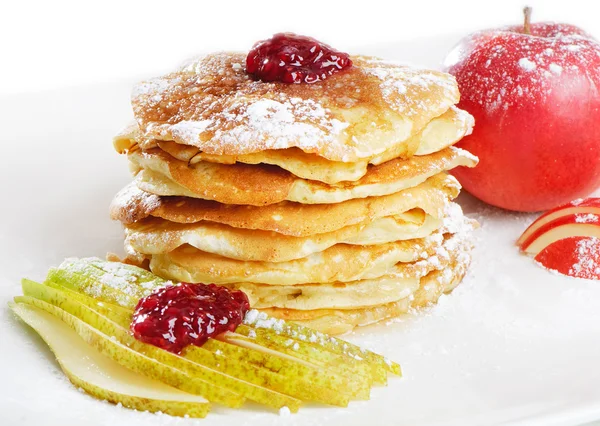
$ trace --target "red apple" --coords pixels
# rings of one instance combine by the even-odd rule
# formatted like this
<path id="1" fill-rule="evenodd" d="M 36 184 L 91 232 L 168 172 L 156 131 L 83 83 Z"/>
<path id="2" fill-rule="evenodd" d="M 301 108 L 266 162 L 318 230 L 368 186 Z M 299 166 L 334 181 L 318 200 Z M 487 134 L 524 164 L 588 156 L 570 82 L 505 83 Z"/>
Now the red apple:
<path id="1" fill-rule="evenodd" d="M 542 251 L 548 246 L 559 240 L 575 236 L 584 237 L 593 237 L 600 238 L 600 216 L 593 214 L 573 214 L 558 218 L 540 227 L 527 238 L 521 245 L 521 250 L 527 253 L 535 255 Z"/>
<path id="2" fill-rule="evenodd" d="M 466 137 L 457 145 L 478 156 L 481 162 L 475 169 L 459 168 L 453 172 L 466 190 L 487 203 L 510 210 L 525 211 L 547 210 L 589 194 L 600 186 L 600 44 L 580 29 L 572 25 L 551 23 L 529 24 L 527 19 L 524 27 L 509 27 L 480 32 L 465 38 L 450 52 L 445 61 L 445 69 L 456 77 L 461 93 L 459 107 L 468 111 L 475 117 L 476 125 L 472 135 Z"/>
<path id="3" fill-rule="evenodd" d="M 528 227 L 517 241 L 517 245 L 523 250 L 523 245 L 530 237 L 542 227 L 549 223 L 561 218 L 575 215 L 581 221 L 591 220 L 595 216 L 600 218 L 600 198 L 590 198 L 586 199 L 578 199 L 567 204 L 551 210 L 542 215 L 537 219 Z"/>
<path id="4" fill-rule="evenodd" d="M 535 257 L 536 261 L 548 269 L 556 271 L 562 274 L 585 279 L 600 280 L 600 239 L 591 237 L 571 237 L 559 240 L 548 246 Z"/>

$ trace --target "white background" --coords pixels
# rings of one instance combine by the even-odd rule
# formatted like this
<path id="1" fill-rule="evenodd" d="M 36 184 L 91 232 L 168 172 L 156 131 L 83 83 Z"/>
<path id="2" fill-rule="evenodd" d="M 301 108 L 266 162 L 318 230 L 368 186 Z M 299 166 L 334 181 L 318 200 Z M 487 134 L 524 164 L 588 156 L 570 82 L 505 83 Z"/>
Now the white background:
<path id="1" fill-rule="evenodd" d="M 595 0 L 448 0 L 444 1 L 394 0 L 331 1 L 289 0 L 272 1 L 250 0 L 243 1 L 221 0 L 128 1 L 124 0 L 84 1 L 61 0 L 45 1 L 14 1 L 0 0 L 0 93 L 16 93 L 152 75 L 170 70 L 185 58 L 204 51 L 232 49 L 247 50 L 256 41 L 280 31 L 292 31 L 316 37 L 339 49 L 357 53 L 357 46 L 368 52 L 368 45 L 450 33 L 464 33 L 477 29 L 521 22 L 521 10 L 525 3 L 534 7 L 534 20 L 551 20 L 575 23 L 600 38 L 599 2 Z"/>
<path id="2" fill-rule="evenodd" d="M 131 114 L 126 95 L 134 79 L 167 71 L 186 57 L 199 52 L 220 49 L 248 49 L 253 42 L 278 31 L 292 30 L 319 38 L 342 50 L 372 52 L 396 59 L 422 59 L 429 64 L 440 62 L 448 46 L 461 34 L 480 28 L 520 22 L 522 1 L 379 1 L 314 3 L 280 1 L 271 6 L 259 1 L 166 2 L 66 1 L 29 2 L 0 0 L 0 93 L 37 92 L 0 98 L 0 122 L 2 126 L 0 165 L 3 207 L 0 212 L 0 373 L 0 425 L 89 426 L 221 425 L 345 425 L 384 424 L 471 425 L 516 423 L 522 425 L 574 425 L 600 418 L 600 309 L 600 288 L 596 282 L 577 281 L 549 274 L 516 251 L 514 240 L 533 219 L 531 215 L 509 214 L 462 199 L 462 204 L 482 224 L 469 277 L 450 295 L 443 297 L 434 309 L 382 326 L 359 330 L 349 338 L 403 363 L 405 378 L 390 381 L 388 389 L 376 389 L 370 402 L 355 402 L 346 410 L 311 407 L 286 420 L 266 410 L 218 410 L 202 423 L 135 412 L 99 402 L 71 387 L 43 343 L 9 313 L 5 303 L 18 293 L 20 276 L 41 280 L 48 267 L 69 256 L 102 256 L 108 251 L 121 251 L 123 237 L 119 224 L 109 221 L 107 207 L 116 191 L 130 180 L 125 160 L 112 151 L 109 140 Z M 529 1 L 534 8 L 534 20 L 554 20 L 576 23 L 600 38 L 599 1 Z M 64 86 L 82 86 L 58 91 Z"/>

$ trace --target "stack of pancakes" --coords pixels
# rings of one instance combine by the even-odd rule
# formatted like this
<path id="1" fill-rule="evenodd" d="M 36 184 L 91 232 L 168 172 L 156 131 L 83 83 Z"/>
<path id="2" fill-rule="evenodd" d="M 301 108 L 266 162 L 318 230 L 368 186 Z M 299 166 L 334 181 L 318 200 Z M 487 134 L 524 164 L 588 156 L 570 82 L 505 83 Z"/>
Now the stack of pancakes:
<path id="1" fill-rule="evenodd" d="M 114 139 L 116 151 L 127 154 L 135 180 L 114 199 L 110 214 L 125 225 L 127 261 L 147 267 L 159 276 L 176 281 L 219 284 L 245 291 L 253 308 L 333 334 L 346 332 L 358 325 L 369 324 L 433 302 L 460 282 L 470 261 L 472 223 L 464 217 L 459 206 L 451 202 L 459 193 L 459 183 L 445 172 L 457 166 L 475 167 L 477 157 L 451 146 L 472 130 L 473 118 L 455 107 L 460 95 L 453 77 L 443 73 L 403 66 L 367 57 L 352 57 L 354 67 L 314 84 L 267 83 L 251 79 L 244 71 L 244 54 L 220 53 L 194 59 L 172 74 L 137 84 L 131 97 L 136 121 Z"/>

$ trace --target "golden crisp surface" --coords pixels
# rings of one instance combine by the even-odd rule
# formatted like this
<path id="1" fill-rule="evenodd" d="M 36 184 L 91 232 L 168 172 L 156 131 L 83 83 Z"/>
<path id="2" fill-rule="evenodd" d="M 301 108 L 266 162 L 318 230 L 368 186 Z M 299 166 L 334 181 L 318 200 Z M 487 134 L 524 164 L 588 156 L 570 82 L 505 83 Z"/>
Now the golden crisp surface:
<path id="1" fill-rule="evenodd" d="M 256 230 L 271 231 L 290 236 L 300 237 L 332 232 L 347 226 L 354 225 L 418 208 L 424 210 L 427 214 L 441 219 L 448 199 L 453 199 L 458 195 L 460 186 L 455 178 L 443 173 L 434 176 L 417 186 L 386 196 L 355 199 L 335 204 L 301 204 L 286 201 L 262 207 L 224 204 L 213 201 L 179 196 L 163 197 L 139 190 L 133 182 L 116 195 L 111 205 L 111 218 L 120 221 L 126 225 L 130 225 L 150 217 L 160 218 L 172 222 L 184 224 L 196 223 L 204 221 L 223 224 L 237 228 Z"/>
<path id="2" fill-rule="evenodd" d="M 352 162 L 371 157 L 398 146 L 425 127 L 428 122 L 441 115 L 459 101 L 459 92 L 454 77 L 444 73 L 401 65 L 374 58 L 358 56 L 352 57 L 353 67 L 314 84 L 288 84 L 276 82 L 268 83 L 252 80 L 244 71 L 245 54 L 223 52 L 200 57 L 189 62 L 173 73 L 137 84 L 134 88 L 132 96 L 134 115 L 144 139 L 174 141 L 181 144 L 195 146 L 207 154 L 222 155 L 241 155 L 296 147 L 307 153 L 313 153 L 333 161 Z"/>

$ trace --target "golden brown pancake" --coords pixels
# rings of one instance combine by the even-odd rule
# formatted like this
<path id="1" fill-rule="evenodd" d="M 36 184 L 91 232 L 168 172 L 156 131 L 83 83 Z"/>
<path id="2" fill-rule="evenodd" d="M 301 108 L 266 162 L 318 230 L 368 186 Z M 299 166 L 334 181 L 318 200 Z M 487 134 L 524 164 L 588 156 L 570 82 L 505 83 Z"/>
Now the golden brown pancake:
<path id="1" fill-rule="evenodd" d="M 203 251 L 234 259 L 250 261 L 282 262 L 301 258 L 324 250 L 336 244 L 371 245 L 426 237 L 442 226 L 442 219 L 432 218 L 419 209 L 349 226 L 331 232 L 303 237 L 288 236 L 271 231 L 248 230 L 210 222 L 203 222 L 188 224 L 179 224 L 156 218 L 149 218 L 126 227 L 126 242 L 136 251 L 143 254 L 158 254 L 167 253 L 187 244 Z"/>
<path id="2" fill-rule="evenodd" d="M 414 263 L 397 264 L 388 274 L 381 277 L 350 282 L 317 283 L 288 286 L 277 286 L 248 283 L 229 284 L 228 287 L 241 290 L 248 295 L 252 307 L 257 309 L 276 308 L 308 311 L 323 309 L 356 309 L 387 304 L 408 297 L 419 289 L 419 296 L 415 301 L 420 304 L 422 299 L 437 299 L 444 288 L 429 283 L 425 286 L 419 286 L 421 279 L 435 270 L 448 277 L 447 282 L 462 268 L 466 268 L 470 260 L 471 240 L 463 239 L 457 244 L 450 244 L 448 239 L 437 255 Z"/>
<path id="3" fill-rule="evenodd" d="M 442 218 L 447 200 L 455 198 L 458 194 L 460 186 L 454 177 L 444 173 L 433 176 L 419 185 L 391 195 L 351 200 L 334 204 L 301 204 L 287 201 L 263 207 L 221 204 L 214 201 L 177 196 L 169 197 L 162 197 L 142 191 L 133 183 L 124 188 L 114 199 L 111 205 L 111 217 L 126 224 L 132 224 L 150 216 L 178 223 L 196 223 L 204 221 L 220 223 L 239 228 L 272 231 L 287 235 L 299 237 L 330 232 L 353 225 L 417 208 L 436 218 Z"/>
<path id="4" fill-rule="evenodd" d="M 434 118 L 440 116 L 460 100 L 456 80 L 448 74 L 391 63 L 374 58 L 357 56 L 352 57 L 353 67 L 314 84 L 288 84 L 276 82 L 268 83 L 252 80 L 245 72 L 243 66 L 245 55 L 241 53 L 218 53 L 201 57 L 191 61 L 174 73 L 140 83 L 133 88 L 132 102 L 135 118 L 139 125 L 142 139 L 174 141 L 181 144 L 195 146 L 205 153 L 217 155 L 241 155 L 276 149 L 297 148 L 307 153 L 313 153 L 333 161 L 354 162 L 377 155 L 391 148 L 402 145 Z M 119 151 L 130 149 L 125 139 L 115 145 Z"/>
<path id="5" fill-rule="evenodd" d="M 356 181 L 367 173 L 367 167 L 369 163 L 377 165 L 395 158 L 407 159 L 403 150 L 405 146 L 394 147 L 372 158 L 354 162 L 338 162 L 328 160 L 315 154 L 309 154 L 297 148 L 271 150 L 241 155 L 216 155 L 203 152 L 197 147 L 181 144 L 171 141 L 149 141 L 141 139 L 140 132 L 136 122 L 121 133 L 116 139 L 131 139 L 127 144 L 133 146 L 137 145 L 144 150 L 159 148 L 166 152 L 173 157 L 190 165 L 203 161 L 227 164 L 243 163 L 248 164 L 269 164 L 278 166 L 303 179 L 316 180 L 330 184 L 346 181 Z M 473 120 L 471 115 L 452 106 L 447 112 L 429 122 L 421 132 L 406 141 L 411 153 L 415 151 L 414 147 L 418 146 L 414 155 L 425 155 L 440 151 L 454 144 L 472 130 Z"/>
<path id="6" fill-rule="evenodd" d="M 371 246 L 362 246 L 343 244 L 337 244 L 325 250 L 306 257 L 285 262 L 241 261 L 201 251 L 188 245 L 182 246 L 170 252 L 145 256 L 150 258 L 150 269 L 157 275 L 176 281 L 196 283 L 207 283 L 226 284 L 248 282 L 276 285 L 292 285 L 310 283 L 347 282 L 380 277 L 392 273 L 400 273 L 393 268 L 399 263 L 410 263 L 425 259 L 444 251 L 446 246 L 450 247 L 469 237 L 473 225 L 461 215 L 453 218 L 438 231 L 425 238 L 401 241 Z M 448 228 L 457 233 L 444 235 Z M 129 247 L 127 252 L 138 253 Z"/>
<path id="7" fill-rule="evenodd" d="M 232 165 L 204 162 L 189 166 L 184 162 L 175 159 L 161 150 L 157 149 L 144 152 L 139 150 L 131 151 L 128 157 L 138 170 L 136 181 L 139 188 L 145 191 L 159 195 L 170 196 L 176 195 L 213 200 L 226 204 L 237 204 L 263 206 L 287 200 L 307 204 L 327 204 L 343 202 L 350 199 L 389 195 L 418 185 L 438 173 L 460 166 L 474 167 L 477 163 L 477 158 L 463 150 L 451 147 L 442 151 L 422 157 L 415 156 L 408 160 L 392 160 L 377 166 L 370 166 L 366 175 L 354 182 L 344 182 L 333 185 L 301 179 L 278 167 L 263 164 L 253 165 L 238 163 Z"/>
<path id="8" fill-rule="evenodd" d="M 281 308 L 266 308 L 260 310 L 271 316 L 289 321 L 293 321 L 310 328 L 331 335 L 337 335 L 347 333 L 359 326 L 364 326 L 399 316 L 408 312 L 410 308 L 420 308 L 436 303 L 441 295 L 449 292 L 461 282 L 470 263 L 466 263 L 459 263 L 442 271 L 433 271 L 421 279 L 419 287 L 414 294 L 400 300 L 381 305 L 363 308 L 351 309 L 332 309 L 300 310 Z"/>

